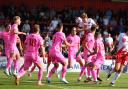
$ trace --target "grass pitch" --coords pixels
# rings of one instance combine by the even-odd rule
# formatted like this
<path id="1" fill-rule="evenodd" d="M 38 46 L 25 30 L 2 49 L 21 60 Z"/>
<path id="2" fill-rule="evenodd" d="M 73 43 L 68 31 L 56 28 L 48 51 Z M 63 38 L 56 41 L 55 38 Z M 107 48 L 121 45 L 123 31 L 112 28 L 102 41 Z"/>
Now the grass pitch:
<path id="1" fill-rule="evenodd" d="M 93 84 L 92 82 L 86 83 L 83 82 L 85 78 L 82 79 L 81 82 L 77 83 L 79 82 L 76 81 L 79 74 L 80 73 L 67 73 L 66 79 L 69 81 L 69 84 L 64 84 L 61 82 L 59 80 L 55 75 L 52 77 L 52 80 L 51 84 L 48 84 L 46 81 L 46 73 L 44 73 L 43 77 L 43 81 L 45 85 L 43 86 L 39 86 L 35 85 L 37 84 L 37 74 L 36 72 L 32 74 L 32 77 L 28 77 L 27 75 L 22 78 L 20 82 L 20 85 L 16 86 L 15 83 L 15 78 L 13 76 L 9 77 L 11 76 L 6 76 L 1 69 L 0 74 L 0 89 L 128 89 L 128 74 L 122 74 L 120 78 L 118 80 L 115 85 L 115 87 L 113 87 L 109 86 L 109 82 L 110 83 L 113 76 L 112 76 L 108 82 L 106 79 L 106 74 L 104 73 L 101 74 L 101 77 L 103 80 L 102 84 Z"/>

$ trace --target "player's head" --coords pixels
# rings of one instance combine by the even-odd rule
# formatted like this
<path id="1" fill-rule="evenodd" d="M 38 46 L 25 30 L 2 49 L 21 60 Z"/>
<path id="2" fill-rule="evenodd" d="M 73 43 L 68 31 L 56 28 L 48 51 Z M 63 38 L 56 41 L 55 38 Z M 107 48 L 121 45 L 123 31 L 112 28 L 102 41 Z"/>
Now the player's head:
<path id="1" fill-rule="evenodd" d="M 111 34 L 109 32 L 108 37 L 111 37 Z"/>
<path id="2" fill-rule="evenodd" d="M 71 31 L 72 36 L 73 35 L 76 35 L 77 31 L 76 33 L 76 27 L 73 27 Z"/>
<path id="3" fill-rule="evenodd" d="M 11 28 L 11 24 L 5 24 L 5 31 L 8 32 L 9 32 Z"/>
<path id="4" fill-rule="evenodd" d="M 88 18 L 87 13 L 85 12 L 83 12 L 81 16 L 83 18 Z"/>
<path id="5" fill-rule="evenodd" d="M 21 18 L 18 16 L 14 16 L 13 21 L 15 23 L 19 25 L 21 24 Z"/>
<path id="6" fill-rule="evenodd" d="M 39 33 L 40 31 L 40 26 L 37 24 L 36 23 L 33 27 L 33 33 Z"/>
<path id="7" fill-rule="evenodd" d="M 100 32 L 96 32 L 95 35 L 95 37 L 96 39 L 101 38 L 101 33 Z"/>
<path id="8" fill-rule="evenodd" d="M 82 18 L 80 17 L 76 17 L 75 20 L 76 24 L 80 24 L 78 23 L 82 22 Z"/>
<path id="9" fill-rule="evenodd" d="M 85 13 L 82 13 L 81 17 L 83 22 L 87 22 L 88 17 L 87 14 L 88 13 L 83 12 Z"/>
<path id="10" fill-rule="evenodd" d="M 62 23 L 58 23 L 56 29 L 56 30 L 61 32 L 62 30 L 63 32 L 63 24 Z"/>
<path id="11" fill-rule="evenodd" d="M 92 25 L 91 29 L 91 33 L 92 32 L 96 31 L 97 27 L 97 25 Z"/>
<path id="12" fill-rule="evenodd" d="M 29 20 L 26 20 L 25 23 L 28 24 L 29 22 Z"/>

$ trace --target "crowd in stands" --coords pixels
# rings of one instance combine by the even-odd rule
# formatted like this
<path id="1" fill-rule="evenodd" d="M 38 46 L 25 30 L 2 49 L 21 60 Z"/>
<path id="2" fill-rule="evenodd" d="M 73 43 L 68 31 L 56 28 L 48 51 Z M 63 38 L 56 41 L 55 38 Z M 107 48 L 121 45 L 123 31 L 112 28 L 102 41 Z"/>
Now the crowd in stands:
<path id="1" fill-rule="evenodd" d="M 34 6 L 31 10 L 26 7 L 28 6 L 23 5 L 17 8 L 16 6 L 12 5 L 8 6 L 4 6 L 0 7 L 0 30 L 1 32 L 4 28 L 4 24 L 10 22 L 12 17 L 16 15 L 17 15 L 21 17 L 22 19 L 22 25 L 20 26 L 20 30 L 28 34 L 31 33 L 31 26 L 35 23 L 36 23 L 40 24 L 41 32 L 42 36 L 48 38 L 46 39 L 50 39 L 51 33 L 55 32 L 54 31 L 54 28 L 59 21 L 60 23 L 60 21 L 64 23 L 64 31 L 66 34 L 67 36 L 70 32 L 71 28 L 75 25 L 75 20 L 77 16 L 78 18 L 81 14 L 82 13 L 86 11 L 86 12 L 88 15 L 88 17 L 92 18 L 99 24 L 100 28 L 101 31 L 103 35 L 110 34 L 114 39 L 119 32 L 123 32 L 124 30 L 128 29 L 128 11 L 120 9 L 115 11 L 110 9 L 104 10 L 97 9 L 93 8 L 87 8 L 81 7 L 77 9 L 75 9 L 71 7 L 66 7 L 62 10 L 49 9 L 48 7 L 42 6 Z M 19 36 L 22 37 L 22 41 L 24 41 L 25 36 Z M 47 33 L 48 32 L 50 33 Z M 46 43 L 47 45 L 47 42 Z"/>

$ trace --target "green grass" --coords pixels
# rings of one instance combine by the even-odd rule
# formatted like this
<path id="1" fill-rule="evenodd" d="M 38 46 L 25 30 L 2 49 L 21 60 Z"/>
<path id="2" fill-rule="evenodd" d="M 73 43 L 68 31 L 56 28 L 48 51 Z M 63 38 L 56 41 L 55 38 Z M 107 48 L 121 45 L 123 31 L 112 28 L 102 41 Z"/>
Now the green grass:
<path id="1" fill-rule="evenodd" d="M 28 77 L 27 75 L 22 78 L 20 84 L 21 85 L 16 86 L 14 81 L 15 81 L 14 77 L 8 77 L 2 72 L 4 71 L 0 71 L 0 89 L 128 89 L 128 74 L 122 74 L 118 81 L 116 82 L 115 87 L 110 87 L 109 84 L 110 83 L 112 78 L 108 81 L 105 80 L 105 78 L 106 74 L 102 73 L 101 76 L 101 77 L 103 80 L 102 84 L 94 84 L 90 82 L 91 83 L 85 83 L 83 82 L 85 78 L 84 77 L 80 83 L 77 83 L 76 81 L 79 74 L 77 73 L 68 73 L 66 78 L 68 78 L 66 79 L 70 82 L 69 84 L 65 84 L 61 83 L 57 77 L 55 76 L 52 77 L 52 81 L 51 84 L 46 83 L 46 77 L 45 79 L 46 74 L 44 72 L 43 81 L 46 84 L 43 86 L 39 86 L 35 85 L 37 84 L 37 73 L 33 73 L 32 77 Z"/>

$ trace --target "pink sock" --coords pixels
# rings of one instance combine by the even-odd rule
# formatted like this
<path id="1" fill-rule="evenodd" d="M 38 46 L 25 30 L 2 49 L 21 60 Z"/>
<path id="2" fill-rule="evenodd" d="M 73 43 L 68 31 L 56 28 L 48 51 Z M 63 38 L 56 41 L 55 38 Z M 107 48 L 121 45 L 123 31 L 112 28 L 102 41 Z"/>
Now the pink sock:
<path id="1" fill-rule="evenodd" d="M 80 78 L 81 78 L 85 75 L 86 69 L 86 67 L 82 67 L 81 70 L 79 77 Z"/>
<path id="2" fill-rule="evenodd" d="M 12 58 L 9 58 L 7 62 L 6 70 L 7 68 L 9 70 L 11 67 L 13 60 Z"/>
<path id="3" fill-rule="evenodd" d="M 58 67 L 56 67 L 54 66 L 50 72 L 48 78 L 51 78 L 53 74 L 54 74 Z"/>
<path id="4" fill-rule="evenodd" d="M 25 72 L 24 67 L 22 67 L 19 72 L 18 74 L 21 78 L 22 77 L 26 74 L 26 70 Z"/>
<path id="5" fill-rule="evenodd" d="M 62 78 L 65 78 L 67 71 L 67 66 L 63 66 L 62 69 Z"/>
<path id="6" fill-rule="evenodd" d="M 89 67 L 87 67 L 87 73 L 88 77 L 91 77 L 91 68 Z"/>
<path id="7" fill-rule="evenodd" d="M 38 81 L 41 81 L 42 79 L 43 74 L 43 70 L 44 69 L 40 68 L 38 74 Z"/>
<path id="8" fill-rule="evenodd" d="M 18 72 L 19 68 L 18 70 L 19 67 L 18 64 L 19 60 L 14 60 L 14 72 Z"/>
<path id="9" fill-rule="evenodd" d="M 93 70 L 92 68 L 92 72 L 91 70 L 94 81 L 97 81 L 97 70 Z"/>
<path id="10" fill-rule="evenodd" d="M 30 72 L 31 73 L 35 70 L 36 66 L 35 64 L 31 69 Z"/>

